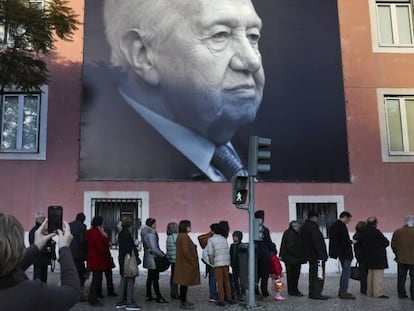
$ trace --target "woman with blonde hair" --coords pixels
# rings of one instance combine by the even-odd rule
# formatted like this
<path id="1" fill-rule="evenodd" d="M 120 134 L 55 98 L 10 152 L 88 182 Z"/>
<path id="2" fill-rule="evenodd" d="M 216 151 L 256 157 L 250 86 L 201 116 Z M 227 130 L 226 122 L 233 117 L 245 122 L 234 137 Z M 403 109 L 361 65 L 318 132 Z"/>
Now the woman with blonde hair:
<path id="1" fill-rule="evenodd" d="M 178 289 L 178 285 L 174 282 L 174 275 L 176 256 L 176 243 L 178 232 L 178 224 L 175 222 L 170 222 L 167 226 L 167 232 L 166 230 L 167 235 L 166 242 L 166 254 L 168 259 L 171 264 L 170 285 L 170 294 L 172 299 L 179 299 Z"/>

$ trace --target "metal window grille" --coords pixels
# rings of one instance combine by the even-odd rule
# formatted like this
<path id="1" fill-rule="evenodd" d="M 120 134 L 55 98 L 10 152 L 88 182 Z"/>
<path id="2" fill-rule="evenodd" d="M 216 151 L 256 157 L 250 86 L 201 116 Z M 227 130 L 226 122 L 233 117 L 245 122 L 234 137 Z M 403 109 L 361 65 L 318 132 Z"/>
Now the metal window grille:
<path id="1" fill-rule="evenodd" d="M 123 216 L 129 216 L 133 219 L 133 224 L 130 229 L 131 232 L 134 239 L 138 238 L 138 233 L 141 226 L 142 212 L 142 199 L 116 199 L 96 198 L 92 200 L 92 207 L 95 211 L 95 216 L 102 216 L 104 219 L 104 230 L 110 239 L 112 248 L 118 248 L 118 243 L 117 239 L 120 229 L 120 221 Z"/>
<path id="2" fill-rule="evenodd" d="M 336 221 L 338 217 L 337 208 L 337 202 L 318 203 L 314 203 L 296 203 L 297 220 L 302 224 L 307 218 L 308 212 L 312 210 L 317 211 L 319 215 L 318 220 L 318 224 L 321 231 L 325 239 L 329 237 L 329 229 L 330 225 Z"/>

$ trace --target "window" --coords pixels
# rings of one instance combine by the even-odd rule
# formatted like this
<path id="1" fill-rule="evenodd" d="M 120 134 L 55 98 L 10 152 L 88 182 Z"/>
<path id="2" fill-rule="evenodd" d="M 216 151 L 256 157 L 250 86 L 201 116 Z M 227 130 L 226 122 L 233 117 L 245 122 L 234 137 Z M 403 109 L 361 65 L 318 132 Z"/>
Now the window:
<path id="1" fill-rule="evenodd" d="M 0 126 L 1 131 L 0 136 L 0 159 L 8 159 L 41 160 L 45 159 L 46 151 L 46 133 L 48 88 L 46 86 L 42 88 L 41 92 L 35 93 L 6 92 L 1 95 L 0 109 L 1 113 Z"/>
<path id="2" fill-rule="evenodd" d="M 414 162 L 414 90 L 406 89 L 378 89 L 377 93 L 378 99 L 378 106 L 380 121 L 380 125 L 382 152 L 382 158 L 384 162 Z"/>
<path id="3" fill-rule="evenodd" d="M 118 248 L 118 243 L 117 239 L 120 228 L 119 224 L 123 216 L 130 216 L 133 222 L 130 230 L 133 237 L 138 237 L 138 232 L 141 227 L 142 219 L 142 199 L 131 199 L 125 198 L 121 199 L 119 198 L 115 199 L 103 198 L 98 199 L 91 199 L 95 209 L 95 216 L 102 216 L 104 219 L 104 230 L 107 234 L 111 242 L 111 246 L 114 248 Z"/>
<path id="4" fill-rule="evenodd" d="M 374 52 L 414 52 L 413 20 L 412 1 L 414 0 L 387 0 L 389 1 L 370 0 L 371 27 L 373 46 Z"/>
<path id="5" fill-rule="evenodd" d="M 338 219 L 338 215 L 344 210 L 344 203 L 343 196 L 289 196 L 289 217 L 290 221 L 296 220 L 302 223 L 307 219 L 307 215 L 308 211 L 312 210 L 316 210 L 319 214 L 318 221 L 319 228 L 323 234 L 324 238 L 328 238 L 329 234 L 329 229 L 330 225 Z"/>

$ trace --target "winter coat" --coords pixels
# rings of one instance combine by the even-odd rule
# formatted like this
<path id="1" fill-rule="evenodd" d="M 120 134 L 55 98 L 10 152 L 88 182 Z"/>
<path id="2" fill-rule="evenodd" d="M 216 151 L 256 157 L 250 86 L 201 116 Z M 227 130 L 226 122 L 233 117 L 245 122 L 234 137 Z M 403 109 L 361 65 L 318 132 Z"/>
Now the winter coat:
<path id="1" fill-rule="evenodd" d="M 112 268 L 112 258 L 109 249 L 109 238 L 103 235 L 103 234 L 98 227 L 92 227 L 91 229 L 87 230 L 85 235 L 88 247 L 87 258 L 87 264 L 88 270 L 94 271 L 92 270 L 103 271 L 108 270 Z"/>
<path id="2" fill-rule="evenodd" d="M 239 268 L 239 261 L 240 247 L 242 240 L 243 236 L 242 232 L 238 231 L 236 231 L 232 234 L 238 237 L 238 242 L 236 243 L 232 243 L 230 246 L 230 256 L 231 266 L 233 269 L 237 268 L 235 269 Z"/>
<path id="3" fill-rule="evenodd" d="M 280 249 L 279 255 L 281 260 L 288 264 L 294 265 L 298 265 L 306 262 L 304 259 L 304 252 L 303 248 L 301 244 L 299 232 L 296 231 L 292 228 L 288 228 L 283 234 Z"/>
<path id="4" fill-rule="evenodd" d="M 70 247 L 72 254 L 74 260 L 85 261 L 87 258 L 87 245 L 85 236 L 86 232 L 86 225 L 80 221 L 79 220 L 75 220 L 69 224 L 73 238 Z"/>
<path id="5" fill-rule="evenodd" d="M 186 286 L 191 286 L 200 284 L 200 280 L 199 261 L 196 246 L 192 241 L 188 234 L 184 233 L 179 233 L 177 237 L 176 244 L 176 257 L 174 275 L 174 283 Z"/>
<path id="6" fill-rule="evenodd" d="M 277 254 L 277 251 L 276 246 L 272 241 L 270 235 L 269 229 L 267 227 L 263 226 L 263 240 L 261 241 L 255 241 L 256 253 L 258 258 L 261 259 L 267 260 L 268 259 L 270 264 L 270 261 L 272 254 Z"/>
<path id="7" fill-rule="evenodd" d="M 32 244 L 24 253 L 24 257 L 20 267 L 8 275 L 0 278 L 0 300 L 3 306 L 2 310 L 14 311 L 29 310 L 53 311 L 58 310 L 69 310 L 79 301 L 80 293 L 80 283 L 74 262 L 69 247 L 63 247 L 59 249 L 59 257 L 61 273 L 60 274 L 60 280 L 61 286 L 51 285 L 36 281 L 29 280 L 24 272 L 35 260 L 36 257 L 40 256 L 40 252 L 36 246 Z"/>
<path id="8" fill-rule="evenodd" d="M 396 259 L 397 263 L 412 265 L 414 265 L 414 227 L 405 226 L 395 231 L 392 237 L 391 244 L 392 249 L 395 255 L 396 255 Z"/>
<path id="9" fill-rule="evenodd" d="M 305 259 L 310 262 L 315 262 L 319 260 L 327 261 L 328 257 L 325 241 L 317 223 L 307 219 L 301 227 L 300 234 L 300 240 L 302 245 L 304 249 Z"/>
<path id="10" fill-rule="evenodd" d="M 362 232 L 360 241 L 362 242 L 362 246 L 364 251 L 364 255 L 368 269 L 384 269 L 388 268 L 388 263 L 387 258 L 386 249 L 389 245 L 389 242 L 382 232 L 376 228 L 371 226 L 367 226 Z"/>
<path id="11" fill-rule="evenodd" d="M 218 234 L 214 234 L 208 241 L 207 246 L 206 246 L 209 258 L 209 262 L 215 267 L 230 266 L 230 256 L 228 243 L 226 238 Z"/>
<path id="12" fill-rule="evenodd" d="M 349 234 L 347 227 L 345 223 L 338 219 L 338 220 L 333 223 L 330 227 L 329 234 L 330 241 L 329 242 L 329 255 L 331 258 L 348 259 L 352 260 L 353 258 L 352 243 L 350 239 Z"/>
<path id="13" fill-rule="evenodd" d="M 39 265 L 46 266 L 51 264 L 51 251 L 50 253 L 51 245 L 51 240 L 48 240 L 46 244 L 42 249 L 40 252 L 40 256 L 38 256 L 34 259 L 33 263 L 37 265 Z M 40 224 L 36 223 L 34 227 L 30 230 L 29 235 L 29 244 L 32 245 L 34 244 L 34 238 L 35 232 L 40 226 Z"/>
<path id="14" fill-rule="evenodd" d="M 125 258 L 127 254 L 131 255 L 133 251 L 135 254 L 136 258 L 138 258 L 138 252 L 135 246 L 135 245 L 131 232 L 126 228 L 122 228 L 118 235 L 118 240 L 119 252 L 118 259 L 119 265 L 120 275 L 124 275 L 124 264 Z"/>
<path id="15" fill-rule="evenodd" d="M 176 259 L 176 247 L 177 233 L 171 233 L 173 234 L 168 235 L 166 241 L 166 253 L 167 257 L 170 262 L 171 263 L 175 263 Z"/>
<path id="16" fill-rule="evenodd" d="M 361 240 L 362 234 L 361 232 L 356 232 L 353 236 L 353 240 L 357 241 L 356 242 L 354 245 L 354 249 L 355 255 L 356 258 L 358 263 L 362 263 L 365 264 L 366 262 L 365 254 Z"/>
<path id="17" fill-rule="evenodd" d="M 166 256 L 164 252 L 160 249 L 158 240 L 158 235 L 154 229 L 146 225 L 141 231 L 141 238 L 144 248 L 143 267 L 154 271 L 157 267 L 156 266 L 155 257 L 162 257 Z"/>

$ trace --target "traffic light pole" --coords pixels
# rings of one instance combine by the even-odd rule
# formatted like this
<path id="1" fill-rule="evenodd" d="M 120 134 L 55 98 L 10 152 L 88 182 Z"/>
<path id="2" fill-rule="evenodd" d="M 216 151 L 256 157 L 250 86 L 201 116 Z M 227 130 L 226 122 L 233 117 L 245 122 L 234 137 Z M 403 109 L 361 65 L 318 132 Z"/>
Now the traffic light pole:
<path id="1" fill-rule="evenodd" d="M 255 252 L 254 229 L 254 223 L 255 201 L 255 176 L 249 176 L 249 202 L 248 206 L 249 218 L 249 233 L 248 266 L 248 281 L 249 279 L 248 288 L 248 302 L 250 307 L 256 307 L 255 296 Z"/>

